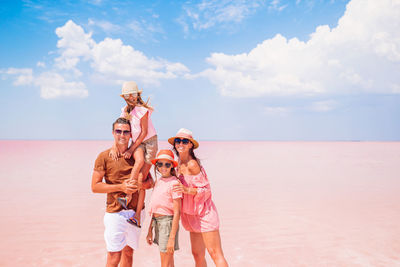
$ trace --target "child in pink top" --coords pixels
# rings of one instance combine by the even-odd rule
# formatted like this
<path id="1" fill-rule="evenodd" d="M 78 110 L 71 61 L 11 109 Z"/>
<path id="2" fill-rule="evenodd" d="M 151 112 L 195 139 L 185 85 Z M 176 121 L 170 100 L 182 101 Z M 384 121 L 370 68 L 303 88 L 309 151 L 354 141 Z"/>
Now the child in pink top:
<path id="1" fill-rule="evenodd" d="M 156 183 L 152 193 L 149 208 L 149 212 L 152 220 L 149 226 L 148 233 L 146 239 L 150 246 L 153 242 L 159 245 L 161 261 L 161 266 L 174 266 L 174 259 L 173 257 L 174 251 L 179 249 L 178 240 L 179 221 L 180 216 L 182 193 L 173 191 L 173 187 L 179 184 L 174 167 L 176 167 L 178 163 L 174 160 L 173 152 L 169 150 L 160 150 L 156 158 L 151 162 L 156 165 L 156 169 L 162 176 Z M 153 238 L 153 227 L 155 233 Z"/>
<path id="2" fill-rule="evenodd" d="M 140 211 L 144 208 L 145 191 L 141 187 L 143 181 L 147 176 L 151 167 L 151 161 L 155 158 L 158 148 L 158 144 L 156 132 L 151 120 L 151 116 L 153 108 L 143 101 L 141 97 L 142 90 L 139 90 L 137 85 L 134 81 L 124 82 L 122 89 L 121 97 L 123 97 L 127 105 L 122 110 L 121 117 L 128 119 L 131 125 L 131 129 L 132 143 L 128 150 L 122 155 L 125 158 L 129 158 L 133 155 L 135 162 L 129 179 L 133 182 L 136 181 L 139 189 L 139 194 L 137 208 L 133 216 L 126 221 L 138 227 L 141 227 Z M 122 207 L 126 209 L 133 195 L 127 195 L 126 197 L 118 198 L 118 201 Z M 119 153 L 114 145 L 110 152 L 110 156 L 115 160 L 119 157 Z"/>

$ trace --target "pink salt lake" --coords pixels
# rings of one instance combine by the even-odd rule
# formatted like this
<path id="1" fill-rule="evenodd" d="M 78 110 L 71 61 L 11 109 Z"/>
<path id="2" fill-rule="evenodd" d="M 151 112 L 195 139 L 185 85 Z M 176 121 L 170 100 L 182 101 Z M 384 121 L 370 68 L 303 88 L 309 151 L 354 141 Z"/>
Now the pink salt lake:
<path id="1" fill-rule="evenodd" d="M 200 142 L 198 153 L 210 179 L 214 199 L 221 218 L 221 233 L 224 252 L 231 266 L 400 266 L 400 142 Z M 111 141 L 0 141 L 0 177 L 1 181 L 0 208 L 0 266 L 105 266 L 106 252 L 103 237 L 103 216 L 105 208 L 105 195 L 91 193 L 90 186 L 92 167 L 97 154 L 111 145 Z M 145 233 L 141 234 L 140 247 L 134 254 L 134 266 L 159 266 L 158 248 L 145 244 Z M 188 234 L 181 228 L 180 242 L 181 250 L 175 253 L 176 266 L 194 266 L 191 254 Z M 169 148 L 167 142 L 161 142 L 160 148 Z M 209 266 L 214 265 L 207 255 Z M 143 224 L 147 230 L 148 220 Z"/>

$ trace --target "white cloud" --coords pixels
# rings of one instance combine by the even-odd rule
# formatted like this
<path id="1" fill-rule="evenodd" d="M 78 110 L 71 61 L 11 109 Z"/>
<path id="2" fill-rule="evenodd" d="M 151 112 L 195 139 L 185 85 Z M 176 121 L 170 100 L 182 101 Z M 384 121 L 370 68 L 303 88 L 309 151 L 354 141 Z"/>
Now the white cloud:
<path id="1" fill-rule="evenodd" d="M 49 99 L 63 97 L 73 97 L 84 98 L 88 96 L 88 92 L 84 83 L 82 82 L 69 82 L 65 81 L 64 77 L 57 73 L 49 72 L 45 72 L 35 79 L 35 85 L 40 86 L 40 93 L 41 97 L 45 99 Z"/>
<path id="2" fill-rule="evenodd" d="M 266 115 L 271 115 L 276 116 L 276 115 L 280 116 L 284 116 L 288 115 L 291 111 L 292 110 L 288 107 L 274 107 L 267 106 L 263 107 L 263 113 Z"/>
<path id="3" fill-rule="evenodd" d="M 86 60 L 90 59 L 91 55 L 91 50 L 95 45 L 95 41 L 91 37 L 91 33 L 87 34 L 84 32 L 83 28 L 78 25 L 76 25 L 73 21 L 69 20 L 65 25 L 56 29 L 56 34 L 60 39 L 57 43 L 61 56 L 55 59 L 56 66 L 61 69 L 72 70 L 76 70 L 76 67 L 80 60 L 81 57 Z"/>
<path id="4" fill-rule="evenodd" d="M 326 101 L 321 101 L 313 102 L 309 108 L 310 110 L 318 112 L 325 112 L 330 111 L 336 108 L 338 104 L 336 101 L 332 100 L 324 100 Z"/>
<path id="5" fill-rule="evenodd" d="M 184 75 L 189 72 L 188 68 L 179 62 L 170 62 L 164 59 L 158 59 L 150 58 L 141 52 L 128 45 L 124 45 L 120 39 L 115 39 L 107 38 L 98 43 L 92 39 L 92 34 L 84 31 L 82 27 L 70 20 L 64 25 L 56 29 L 56 34 L 60 38 L 57 44 L 58 51 L 56 52 L 59 56 L 54 59 L 54 66 L 40 74 L 33 75 L 33 69 L 24 69 L 10 68 L 6 70 L 0 70 L 0 73 L 14 78 L 13 84 L 16 86 L 33 84 L 34 85 L 40 87 L 41 97 L 47 99 L 51 99 L 61 97 L 74 97 L 83 98 L 88 96 L 88 91 L 85 84 L 79 80 L 83 71 L 78 64 L 82 61 L 86 61 L 90 67 L 92 72 L 91 75 L 112 83 L 121 83 L 122 80 L 131 79 L 135 80 L 146 85 L 150 84 L 159 85 L 161 79 L 173 79 Z M 38 62 L 37 66 L 41 68 L 47 68 L 44 62 Z"/>
<path id="6" fill-rule="evenodd" d="M 38 61 L 36 65 L 38 67 L 45 68 L 46 66 L 46 64 L 44 62 Z"/>
<path id="7" fill-rule="evenodd" d="M 103 31 L 107 33 L 110 33 L 117 32 L 121 31 L 121 27 L 108 21 L 102 20 L 88 19 L 88 26 L 93 27 L 97 27 L 101 29 Z"/>
<path id="8" fill-rule="evenodd" d="M 85 33 L 81 26 L 77 25 L 72 21 L 68 21 L 64 26 L 57 28 L 56 33 L 61 38 L 58 43 L 61 55 L 56 61 L 58 68 L 65 69 L 76 70 L 78 64 L 81 59 L 89 62 L 95 74 L 100 74 L 106 79 L 113 81 L 118 81 L 122 79 L 133 79 L 146 84 L 159 84 L 161 79 L 173 79 L 189 71 L 183 64 L 170 62 L 163 59 L 157 59 L 149 58 L 140 51 L 136 50 L 131 45 L 124 45 L 120 39 L 105 38 L 103 41 L 97 43 L 91 38 L 91 34 Z"/>
<path id="9" fill-rule="evenodd" d="M 288 40 L 279 34 L 272 38 L 266 40 L 247 53 L 232 55 L 228 55 L 221 53 L 214 53 L 206 60 L 213 67 L 197 75 L 207 77 L 218 89 L 222 95 L 237 97 L 256 97 L 266 95 L 309 95 L 359 93 L 365 92 L 372 93 L 396 93 L 400 80 L 400 8 L 400 1 L 386 0 L 377 1 L 371 0 L 353 0 L 347 5 L 345 13 L 338 23 L 338 27 L 331 29 L 326 25 L 317 27 L 306 43 L 295 38 Z"/>
<path id="10" fill-rule="evenodd" d="M 264 4 L 265 0 L 250 1 L 246 0 L 204 0 L 193 7 L 188 5 L 183 7 L 185 14 L 177 20 L 184 27 L 184 31 L 188 33 L 189 25 L 195 30 L 204 30 L 219 25 L 227 25 L 231 23 L 239 23 L 248 16 L 254 13 L 258 8 Z"/>
<path id="11" fill-rule="evenodd" d="M 126 28 L 127 30 L 128 28 L 127 34 L 128 34 L 132 36 L 136 39 L 142 42 L 147 42 L 149 39 L 153 42 L 158 42 L 158 41 L 155 36 L 157 34 L 163 34 L 164 32 L 163 28 L 157 23 L 147 22 L 149 21 L 143 20 L 132 20 L 131 22 L 127 23 Z"/>
<path id="12" fill-rule="evenodd" d="M 288 5 L 281 4 L 281 1 L 279 0 L 272 0 L 270 3 L 268 8 L 271 10 L 279 11 L 279 12 L 286 8 Z M 298 4 L 297 1 L 296 4 Z"/>
<path id="13" fill-rule="evenodd" d="M 8 68 L 7 70 L 3 71 L 0 72 L 6 74 L 15 78 L 13 85 L 17 86 L 28 85 L 32 83 L 34 78 L 33 77 L 33 70 L 29 68 Z"/>
<path id="14" fill-rule="evenodd" d="M 7 74 L 8 77 L 14 78 L 13 85 L 17 86 L 32 85 L 40 87 L 40 93 L 41 97 L 45 99 L 49 99 L 63 97 L 75 97 L 84 98 L 88 96 L 88 92 L 84 83 L 75 81 L 66 81 L 64 77 L 60 74 L 55 72 L 44 72 L 37 76 L 34 75 L 32 69 L 26 68 L 18 69 L 20 68 L 10 68 L 6 70 L 0 70 L 0 73 Z"/>

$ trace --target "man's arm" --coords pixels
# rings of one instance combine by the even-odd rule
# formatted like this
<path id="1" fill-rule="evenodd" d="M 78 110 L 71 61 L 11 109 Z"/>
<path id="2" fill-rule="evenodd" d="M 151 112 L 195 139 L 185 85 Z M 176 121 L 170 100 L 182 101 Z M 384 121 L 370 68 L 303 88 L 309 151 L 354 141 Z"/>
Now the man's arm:
<path id="1" fill-rule="evenodd" d="M 91 187 L 93 193 L 106 193 L 119 192 L 123 192 L 127 194 L 129 194 L 133 193 L 137 191 L 136 186 L 131 185 L 124 181 L 124 183 L 120 184 L 108 184 L 103 182 L 103 178 L 105 173 L 104 171 L 95 171 L 97 170 L 93 171 Z"/>

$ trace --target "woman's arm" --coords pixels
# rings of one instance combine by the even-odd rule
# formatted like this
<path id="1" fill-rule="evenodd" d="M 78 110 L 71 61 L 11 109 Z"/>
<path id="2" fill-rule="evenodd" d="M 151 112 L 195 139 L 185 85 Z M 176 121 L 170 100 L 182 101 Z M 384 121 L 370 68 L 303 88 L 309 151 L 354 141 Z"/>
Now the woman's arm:
<path id="1" fill-rule="evenodd" d="M 188 187 L 184 186 L 179 180 L 179 184 L 175 185 L 173 190 L 176 192 L 180 192 L 185 194 L 196 195 L 198 192 L 198 188 L 194 187 Z M 193 159 L 188 162 L 187 170 L 189 175 L 198 175 L 201 171 L 201 169 L 197 161 Z"/>
<path id="2" fill-rule="evenodd" d="M 174 251 L 174 249 L 176 234 L 178 230 L 180 217 L 181 203 L 181 198 L 178 198 L 173 200 L 173 209 L 174 211 L 172 225 L 171 230 L 168 241 L 167 246 L 167 253 L 173 253 Z"/>

